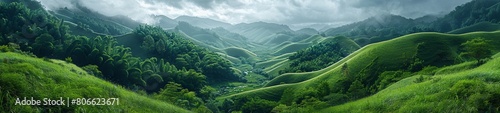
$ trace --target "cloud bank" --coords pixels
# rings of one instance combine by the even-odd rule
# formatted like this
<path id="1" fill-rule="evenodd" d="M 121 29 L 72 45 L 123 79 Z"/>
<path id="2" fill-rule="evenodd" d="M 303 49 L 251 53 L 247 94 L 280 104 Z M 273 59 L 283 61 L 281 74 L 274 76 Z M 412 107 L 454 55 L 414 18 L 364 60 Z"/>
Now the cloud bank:
<path id="1" fill-rule="evenodd" d="M 294 26 L 303 26 L 313 24 L 323 24 L 338 25 L 350 23 L 362 20 L 375 15 L 384 14 L 392 14 L 399 15 L 410 18 L 416 18 L 424 15 L 445 13 L 453 10 L 454 8 L 472 0 L 39 0 L 42 4 L 49 9 L 55 9 L 65 7 L 72 8 L 75 4 L 79 4 L 90 9 L 109 16 L 118 15 L 124 15 L 136 20 L 147 23 L 152 23 L 155 21 L 149 15 L 164 15 L 171 18 L 175 18 L 182 15 L 193 16 L 212 19 L 233 24 L 242 23 L 247 23 L 260 21 L 291 25 Z"/>

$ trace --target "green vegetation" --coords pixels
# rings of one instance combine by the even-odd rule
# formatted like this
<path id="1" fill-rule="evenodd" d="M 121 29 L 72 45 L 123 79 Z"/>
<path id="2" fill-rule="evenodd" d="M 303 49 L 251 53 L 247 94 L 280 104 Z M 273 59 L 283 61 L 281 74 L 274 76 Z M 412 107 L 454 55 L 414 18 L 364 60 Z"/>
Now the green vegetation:
<path id="1" fill-rule="evenodd" d="M 114 19 L 100 14 L 84 7 L 85 6 L 76 5 L 75 9 L 62 8 L 50 13 L 57 17 L 73 23 L 77 25 L 78 29 L 74 31 L 81 30 L 91 32 L 98 34 L 105 35 L 105 34 L 110 35 L 120 35 L 131 32 L 133 29 L 130 28 L 138 27 L 140 23 L 134 22 L 130 22 L 124 23 L 125 25 L 123 25 L 120 23 L 113 21 Z M 126 25 L 130 25 L 128 26 L 124 26 Z"/>
<path id="2" fill-rule="evenodd" d="M 430 23 L 406 18 L 398 15 L 387 14 L 385 15 L 380 15 L 372 17 L 362 21 L 350 24 L 335 28 L 331 28 L 321 33 L 326 36 L 339 36 L 337 35 L 345 36 L 351 38 L 357 42 L 360 46 L 364 46 L 368 44 L 384 41 L 411 33 L 436 31 L 426 25 Z"/>
<path id="3" fill-rule="evenodd" d="M 31 53 L 39 57 L 62 59 L 73 63 L 85 69 L 82 73 L 88 73 L 134 91 L 151 94 L 163 91 L 162 94 L 171 93 L 175 92 L 162 90 L 167 83 L 180 84 L 182 89 L 186 89 L 188 97 L 175 97 L 178 98 L 187 98 L 186 101 L 193 102 L 200 96 L 207 101 L 215 95 L 203 95 L 204 89 L 208 83 L 213 83 L 223 81 L 232 81 L 240 79 L 235 75 L 231 64 L 222 58 L 217 54 L 201 48 L 179 36 L 174 33 L 169 33 L 157 27 L 145 26 L 140 26 L 126 37 L 132 37 L 133 41 L 144 42 L 132 46 L 135 51 L 139 50 L 141 55 L 136 55 L 139 53 L 132 53 L 130 48 L 120 45 L 114 37 L 108 35 L 92 37 L 80 36 L 70 34 L 69 28 L 68 24 L 50 15 L 40 7 L 29 9 L 19 2 L 5 3 L 1 2 L 0 5 L 1 13 L 0 11 L 2 32 L 1 30 L 0 44 L 10 46 L 1 46 L 3 51 L 10 51 L 22 53 Z M 176 103 L 175 104 L 190 110 L 199 111 L 207 111 L 203 101 L 197 106 L 187 106 L 182 104 Z M 166 100 L 165 101 L 174 103 L 174 102 Z M 196 93 L 201 95 L 192 95 Z"/>
<path id="4" fill-rule="evenodd" d="M 126 89 L 88 74 L 82 69 L 72 64 L 59 60 L 35 58 L 31 56 L 23 55 L 16 53 L 8 52 L 6 53 L 0 53 L 0 82 L 0 103 L 0 108 L 4 112 L 152 112 L 161 111 L 184 112 L 188 111 L 168 103 L 152 99 L 146 96 L 137 94 Z M 57 99 L 60 97 L 73 99 L 80 98 L 119 98 L 119 105 L 103 106 L 80 106 L 74 105 L 68 106 L 26 106 L 14 105 L 17 98 L 23 99 L 25 97 L 32 98 L 39 100 L 44 98 Z"/>
<path id="5" fill-rule="evenodd" d="M 320 32 L 314 29 L 308 28 L 293 31 L 288 26 L 264 22 L 244 23 L 234 25 L 204 18 L 181 16 L 174 20 L 162 15 L 151 15 L 157 26 L 143 25 L 125 16 L 118 15 L 111 17 L 103 15 L 77 4 L 73 7 L 50 10 L 44 10 L 40 2 L 27 0 L 3 0 L 0 5 L 0 109 L 4 112 L 190 112 L 214 113 L 225 112 L 408 112 L 500 112 L 500 73 L 498 64 L 500 63 L 500 32 L 498 28 L 500 5 L 499 0 L 474 0 L 457 8 L 443 17 L 429 15 L 414 19 L 410 19 L 396 15 L 380 15 L 358 22 Z M 36 99 L 65 97 L 74 98 L 120 98 L 120 105 L 110 106 L 14 106 L 16 98 L 32 97 Z M 443 33 L 427 32 L 438 31 Z"/>
<path id="6" fill-rule="evenodd" d="M 497 64 L 500 62 L 500 58 L 495 58 L 476 68 L 463 70 L 455 70 L 454 74 L 446 74 L 424 75 L 426 79 L 422 82 L 418 83 L 412 82 L 422 76 L 422 75 L 407 78 L 395 83 L 389 87 L 369 97 L 341 105 L 328 108 L 321 111 L 322 112 L 498 112 L 500 109 L 500 99 L 499 101 L 500 91 L 499 82 L 500 78 Z"/>
<path id="7" fill-rule="evenodd" d="M 438 31 L 442 32 L 446 32 L 461 28 L 468 26 L 475 25 L 473 24 L 484 22 L 498 23 L 500 22 L 498 13 L 500 13 L 500 5 L 499 0 L 474 0 L 470 2 L 457 7 L 452 11 L 444 17 L 433 22 L 431 26 Z"/>
<path id="8" fill-rule="evenodd" d="M 380 92 L 386 90 L 393 89 L 394 83 L 398 82 L 407 81 L 413 84 L 424 83 L 429 83 L 430 76 L 438 72 L 442 73 L 446 70 L 450 71 L 454 70 L 465 71 L 472 68 L 460 68 L 463 66 L 455 67 L 460 69 L 452 69 L 453 66 L 447 67 L 447 66 L 466 61 L 459 54 L 463 48 L 461 44 L 478 37 L 482 37 L 486 40 L 492 40 L 490 44 L 493 52 L 499 52 L 498 39 L 494 37 L 500 36 L 500 31 L 495 32 L 482 32 L 459 35 L 455 35 L 435 33 L 418 33 L 405 36 L 388 41 L 374 44 L 364 47 L 341 60 L 324 69 L 316 71 L 304 73 L 290 73 L 282 75 L 270 81 L 266 87 L 244 92 L 221 98 L 219 99 L 227 99 L 232 98 L 236 99 L 240 97 L 251 96 L 278 102 L 282 104 L 274 108 L 277 109 L 297 107 L 293 112 L 305 112 L 309 110 L 316 110 L 309 107 L 322 106 L 317 109 L 328 106 L 343 105 L 344 103 L 357 100 Z M 311 102 L 315 104 L 308 106 L 297 106 Z M 442 51 L 435 51 L 435 48 L 442 48 Z M 494 101 L 493 97 L 486 100 Z M 355 106 L 348 110 L 356 109 Z M 489 72 L 484 70 L 480 72 Z M 399 105 L 397 104 L 388 104 L 391 105 Z M 327 105 L 322 104 L 327 102 Z M 417 78 L 421 79 L 415 80 Z"/>
<path id="9" fill-rule="evenodd" d="M 490 42 L 482 38 L 475 38 L 477 39 L 470 40 L 466 42 L 461 44 L 464 48 L 465 52 L 460 55 L 469 56 L 477 60 L 478 64 L 482 64 L 482 62 L 481 60 L 485 58 L 489 58 L 491 55 L 491 51 L 490 49 L 492 46 L 488 44 Z"/>
<path id="10" fill-rule="evenodd" d="M 271 54 L 278 55 L 288 53 L 295 52 L 302 49 L 309 47 L 313 44 L 309 43 L 291 43 L 286 45 L 285 45 L 280 48 L 279 48 L 273 53 Z"/>
<path id="11" fill-rule="evenodd" d="M 473 25 L 467 26 L 462 28 L 447 32 L 447 33 L 454 34 L 459 34 L 471 32 L 480 31 L 491 31 L 489 32 L 493 31 L 500 30 L 500 25 L 498 24 L 493 23 L 489 22 L 481 22 Z"/>
<path id="12" fill-rule="evenodd" d="M 280 70 L 280 74 L 291 72 L 307 72 L 319 70 L 324 68 L 336 62 L 345 57 L 356 50 L 360 48 L 356 43 L 349 39 L 345 37 L 337 37 L 333 38 L 329 38 L 325 40 L 318 44 L 303 50 L 301 50 L 289 57 L 289 59 L 291 62 L 290 66 L 286 69 Z"/>
<path id="13" fill-rule="evenodd" d="M 225 51 L 227 55 L 238 58 L 251 59 L 255 59 L 256 56 L 258 56 L 254 53 L 245 49 L 241 48 L 233 47 L 229 47 L 231 48 L 227 48 L 223 50 Z"/>
<path id="14" fill-rule="evenodd" d="M 273 34 L 286 31 L 292 31 L 288 26 L 284 25 L 280 25 L 271 23 L 259 22 L 255 22 L 253 23 L 248 23 L 250 24 L 245 23 L 237 24 L 236 25 L 227 27 L 226 29 L 232 32 L 240 34 L 243 36 L 247 37 L 249 41 L 258 42 L 262 39 Z"/>

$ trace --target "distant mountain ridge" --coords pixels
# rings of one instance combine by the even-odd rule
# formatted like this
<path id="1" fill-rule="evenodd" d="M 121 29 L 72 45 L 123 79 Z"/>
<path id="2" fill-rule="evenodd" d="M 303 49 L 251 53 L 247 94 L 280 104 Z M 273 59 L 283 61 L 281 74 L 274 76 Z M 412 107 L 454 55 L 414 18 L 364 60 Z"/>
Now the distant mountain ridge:
<path id="1" fill-rule="evenodd" d="M 176 21 L 183 21 L 191 24 L 192 25 L 202 28 L 212 28 L 223 27 L 227 27 L 231 26 L 231 24 L 215 20 L 207 18 L 202 18 L 198 17 L 188 16 L 182 15 L 184 16 L 180 16 L 174 19 Z"/>

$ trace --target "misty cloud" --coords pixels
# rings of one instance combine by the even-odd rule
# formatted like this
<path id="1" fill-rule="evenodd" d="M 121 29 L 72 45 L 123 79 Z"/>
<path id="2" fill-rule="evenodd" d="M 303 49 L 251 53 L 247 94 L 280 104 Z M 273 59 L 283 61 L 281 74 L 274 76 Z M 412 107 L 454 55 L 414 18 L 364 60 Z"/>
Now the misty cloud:
<path id="1" fill-rule="evenodd" d="M 451 11 L 457 6 L 472 0 L 108 0 L 104 1 L 100 0 L 40 0 L 45 7 L 52 9 L 66 7 L 73 7 L 70 5 L 79 4 L 106 15 L 124 15 L 136 20 L 147 23 L 154 23 L 154 20 L 150 18 L 150 15 L 164 15 L 171 18 L 175 18 L 182 15 L 193 16 L 217 20 L 234 24 L 244 22 L 246 23 L 260 21 L 269 22 L 299 26 L 303 26 L 315 24 L 327 24 L 338 25 L 350 23 L 362 20 L 375 15 L 384 14 L 393 14 L 400 15 L 411 18 L 415 18 L 430 14 L 438 14 Z"/>

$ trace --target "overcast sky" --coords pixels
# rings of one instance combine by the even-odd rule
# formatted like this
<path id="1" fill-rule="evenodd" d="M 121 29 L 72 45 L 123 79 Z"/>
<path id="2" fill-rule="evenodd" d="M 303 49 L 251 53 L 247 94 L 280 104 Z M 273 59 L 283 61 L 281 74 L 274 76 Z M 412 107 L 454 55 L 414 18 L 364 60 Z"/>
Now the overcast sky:
<path id="1" fill-rule="evenodd" d="M 184 15 L 208 18 L 234 24 L 245 22 L 246 23 L 260 21 L 299 26 L 311 24 L 325 24 L 340 25 L 359 21 L 378 14 L 395 14 L 410 18 L 414 18 L 430 14 L 446 13 L 453 10 L 457 6 L 472 0 L 38 0 L 46 7 L 50 9 L 65 7 L 72 8 L 73 4 L 77 3 L 106 15 L 124 15 L 136 20 L 147 23 L 152 23 L 156 22 L 148 15 L 164 15 L 173 19 L 179 16 Z"/>

